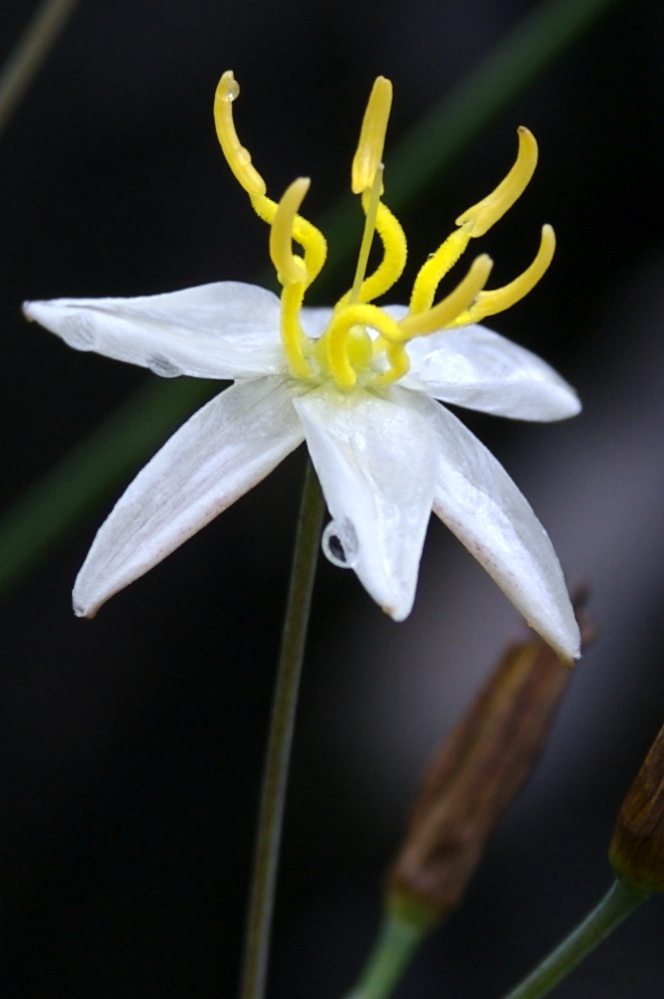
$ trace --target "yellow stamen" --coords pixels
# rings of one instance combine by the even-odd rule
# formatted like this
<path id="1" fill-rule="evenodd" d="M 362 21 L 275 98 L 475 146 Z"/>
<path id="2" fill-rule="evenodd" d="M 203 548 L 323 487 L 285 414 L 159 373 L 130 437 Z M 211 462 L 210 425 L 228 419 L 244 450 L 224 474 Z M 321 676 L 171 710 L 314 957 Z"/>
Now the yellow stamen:
<path id="1" fill-rule="evenodd" d="M 214 117 L 217 134 L 224 156 L 238 182 L 249 195 L 265 195 L 266 185 L 263 179 L 253 166 L 249 152 L 241 145 L 234 126 L 232 104 L 241 91 L 232 71 L 228 70 L 222 76 L 216 89 L 214 101 Z"/>
<path id="2" fill-rule="evenodd" d="M 338 386 L 342 388 L 351 388 L 357 383 L 357 373 L 351 362 L 352 340 L 348 334 L 353 327 L 359 326 L 376 330 L 387 340 L 397 341 L 401 338 L 397 322 L 381 309 L 373 305 L 350 305 L 333 316 L 324 336 L 325 359 L 329 370 Z"/>
<path id="3" fill-rule="evenodd" d="M 312 377 L 313 371 L 306 357 L 306 349 L 309 343 L 308 339 L 301 326 L 299 317 L 304 295 L 304 286 L 301 282 L 284 286 L 281 297 L 281 334 L 282 344 L 290 372 L 296 378 L 308 379 Z"/>
<path id="4" fill-rule="evenodd" d="M 467 247 L 471 237 L 467 228 L 461 228 L 454 231 L 428 259 L 421 268 L 416 277 L 411 296 L 409 307 L 411 313 L 417 313 L 425 311 L 431 308 L 438 286 L 441 280 L 458 260 Z"/>
<path id="5" fill-rule="evenodd" d="M 215 93 L 214 114 L 216 129 L 222 151 L 235 177 L 249 196 L 254 210 L 259 217 L 268 224 L 272 225 L 278 205 L 266 195 L 266 184 L 251 162 L 251 155 L 240 143 L 235 127 L 231 105 L 241 91 L 232 71 L 226 71 L 221 77 Z M 307 286 L 311 284 L 324 265 L 327 253 L 326 240 L 320 231 L 305 219 L 297 215 L 292 226 L 293 238 L 303 247 L 307 274 Z"/>
<path id="6" fill-rule="evenodd" d="M 468 246 L 470 239 L 484 235 L 507 211 L 521 195 L 532 177 L 537 161 L 537 143 L 531 132 L 521 125 L 518 130 L 519 147 L 515 163 L 503 181 L 486 197 L 459 216 L 456 221 L 458 227 L 428 259 L 417 274 L 410 300 L 410 313 L 416 313 L 430 309 L 439 283 L 457 261 Z"/>
<path id="7" fill-rule="evenodd" d="M 468 308 L 485 284 L 492 267 L 492 259 L 484 253 L 474 260 L 465 277 L 449 295 L 428 311 L 414 314 L 409 314 L 398 323 L 400 333 L 398 339 L 402 341 L 417 336 L 429 334 L 450 326 L 459 314 Z"/>
<path id="8" fill-rule="evenodd" d="M 365 221 L 353 285 L 348 298 L 348 303 L 355 303 L 360 301 L 360 292 L 366 273 L 366 269 L 376 227 L 376 220 L 383 184 L 382 180 L 384 167 L 379 163 L 367 198 L 363 197 L 362 203 L 365 214 Z"/>
<path id="9" fill-rule="evenodd" d="M 547 224 L 542 227 L 540 246 L 534 260 L 524 272 L 511 282 L 500 288 L 480 292 L 476 300 L 466 312 L 459 314 L 451 326 L 456 327 L 480 321 L 486 317 L 506 310 L 528 294 L 540 280 L 550 265 L 555 251 L 555 234 L 552 227 Z"/>
<path id="10" fill-rule="evenodd" d="M 352 178 L 351 189 L 357 195 L 372 187 L 376 174 L 382 160 L 387 126 L 392 100 L 392 83 L 380 75 L 374 83 L 363 120 L 359 141 L 352 165 Z"/>
<path id="11" fill-rule="evenodd" d="M 369 302 L 379 297 L 399 279 L 405 267 L 407 256 L 407 244 L 405 234 L 395 215 L 380 201 L 377 207 L 375 227 L 383 245 L 384 257 L 374 272 L 362 282 L 357 297 L 354 301 L 361 303 Z M 335 312 L 351 302 L 352 292 L 346 292 L 335 305 Z M 363 208 L 367 211 L 370 192 L 365 192 L 362 197 Z"/>
<path id="12" fill-rule="evenodd" d="M 267 196 L 265 182 L 252 163 L 250 154 L 240 143 L 235 127 L 232 106 L 240 91 L 231 71 L 226 71 L 217 85 L 214 106 L 215 123 L 222 151 L 234 175 L 248 195 L 255 213 L 270 226 L 269 251 L 281 286 L 281 340 L 291 376 L 320 383 L 330 379 L 343 391 L 357 386 L 379 388 L 395 382 L 408 372 L 410 362 L 406 344 L 413 338 L 464 325 L 508 308 L 531 290 L 549 266 L 556 246 L 552 228 L 544 225 L 538 254 L 522 275 L 500 289 L 483 291 L 493 263 L 487 255 L 478 256 L 455 289 L 433 306 L 439 282 L 462 255 L 472 238 L 483 235 L 514 203 L 528 184 L 537 163 L 537 143 L 526 127 L 518 130 L 519 148 L 514 166 L 492 193 L 459 216 L 456 229 L 426 261 L 416 277 L 408 315 L 399 323 L 372 302 L 399 280 L 408 257 L 405 235 L 399 221 L 381 201 L 383 190 L 383 151 L 392 98 L 392 84 L 383 77 L 377 78 L 369 98 L 352 167 L 352 191 L 361 196 L 365 223 L 353 286 L 337 303 L 327 328 L 317 340 L 306 336 L 300 320 L 305 292 L 324 265 L 328 246 L 321 232 L 298 213 L 311 182 L 301 177 L 289 186 L 278 203 Z M 372 274 L 366 276 L 374 232 L 383 243 L 383 258 Z M 303 255 L 294 252 L 294 242 L 302 247 Z"/>
<path id="13" fill-rule="evenodd" d="M 518 151 L 515 163 L 501 183 L 486 197 L 468 209 L 456 219 L 457 226 L 469 226 L 470 236 L 477 237 L 483 235 L 502 217 L 521 195 L 532 177 L 537 163 L 538 149 L 534 135 L 525 127 L 521 125 L 518 129 Z"/>
<path id="14" fill-rule="evenodd" d="M 398 220 L 386 205 L 380 201 L 377 209 L 376 222 L 376 230 L 383 245 L 384 255 L 382 260 L 374 272 L 364 280 L 359 295 L 359 302 L 369 302 L 379 297 L 391 288 L 401 276 L 405 267 L 407 258 L 407 243 L 405 234 Z"/>
<path id="15" fill-rule="evenodd" d="M 271 259 L 275 267 L 279 281 L 283 285 L 298 283 L 306 285 L 308 277 L 304 260 L 292 253 L 292 241 L 294 237 L 294 226 L 297 213 L 310 186 L 310 180 L 306 178 L 299 178 L 290 185 L 280 200 L 273 218 L 270 230 L 269 249 Z"/>

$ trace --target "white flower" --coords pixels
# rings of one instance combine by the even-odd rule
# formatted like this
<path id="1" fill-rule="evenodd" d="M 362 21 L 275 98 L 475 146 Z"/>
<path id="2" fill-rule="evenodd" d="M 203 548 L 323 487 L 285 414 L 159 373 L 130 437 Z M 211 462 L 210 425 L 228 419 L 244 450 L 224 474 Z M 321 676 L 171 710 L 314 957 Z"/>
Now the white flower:
<path id="1" fill-rule="evenodd" d="M 278 204 L 265 197 L 265 185 L 237 140 L 230 109 L 238 86 L 227 72 L 218 87 L 215 114 L 223 151 L 259 215 L 270 223 L 270 250 L 283 290 L 281 298 L 257 286 L 232 282 L 215 283 L 168 294 L 128 299 L 70 299 L 25 303 L 24 312 L 73 346 L 146 367 L 161 375 L 229 379 L 236 383 L 206 404 L 179 429 L 134 479 L 99 531 L 73 588 L 76 614 L 92 616 L 108 598 L 146 572 L 266 476 L 289 453 L 305 439 L 333 520 L 325 546 L 332 559 L 352 567 L 368 592 L 394 620 L 403 620 L 412 608 L 425 532 L 432 509 L 480 562 L 527 620 L 567 660 L 579 655 L 579 634 L 559 564 L 548 536 L 521 493 L 492 455 L 438 400 L 517 419 L 555 421 L 579 412 L 576 393 L 541 359 L 475 322 L 523 297 L 544 272 L 553 252 L 553 232 L 545 226 L 539 253 L 528 270 L 504 289 L 482 291 L 492 264 L 480 256 L 460 284 L 437 305 L 431 305 L 439 282 L 472 238 L 485 232 L 521 193 L 534 169 L 537 148 L 528 130 L 520 130 L 520 152 L 513 169 L 494 192 L 459 218 L 458 227 L 419 272 L 409 307 L 380 308 L 370 303 L 397 279 L 405 262 L 405 240 L 399 224 L 382 202 L 382 150 L 391 96 L 389 82 L 378 78 L 368 106 L 353 169 L 353 190 L 362 195 L 367 224 L 354 287 L 333 309 L 303 309 L 304 292 L 323 265 L 326 245 L 320 233 L 297 213 L 309 182 L 296 180 Z M 376 271 L 365 278 L 366 258 L 375 226 L 384 245 L 384 259 Z M 292 254 L 292 238 L 303 246 L 303 258 Z"/>

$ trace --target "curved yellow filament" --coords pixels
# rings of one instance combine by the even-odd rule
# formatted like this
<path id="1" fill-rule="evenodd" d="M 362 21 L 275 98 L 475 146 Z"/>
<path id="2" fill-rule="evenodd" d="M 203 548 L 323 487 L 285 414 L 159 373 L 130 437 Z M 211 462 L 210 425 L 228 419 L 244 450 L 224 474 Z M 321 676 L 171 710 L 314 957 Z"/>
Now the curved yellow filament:
<path id="1" fill-rule="evenodd" d="M 449 235 L 435 253 L 431 255 L 420 269 L 413 286 L 409 307 L 411 314 L 423 312 L 431 308 L 439 283 L 461 256 L 467 247 L 471 237 L 468 229 L 464 227 L 456 230 Z"/>
<path id="2" fill-rule="evenodd" d="M 459 314 L 468 308 L 485 284 L 493 265 L 490 257 L 484 254 L 477 257 L 473 262 L 466 275 L 453 291 L 434 307 L 424 312 L 408 315 L 399 322 L 399 340 L 405 340 L 435 332 L 450 326 Z"/>
<path id="3" fill-rule="evenodd" d="M 300 323 L 300 315 L 305 289 L 303 283 L 295 283 L 286 286 L 282 291 L 281 300 L 281 334 L 282 344 L 290 372 L 293 377 L 304 379 L 310 379 L 314 374 L 306 356 L 306 349 L 309 343 Z"/>
<path id="4" fill-rule="evenodd" d="M 363 302 L 370 302 L 379 297 L 391 288 L 401 276 L 405 267 L 407 258 L 407 243 L 404 231 L 396 217 L 384 203 L 380 202 L 377 209 L 376 220 L 376 230 L 383 245 L 384 256 L 376 270 L 363 281 L 359 292 L 358 301 Z"/>
<path id="5" fill-rule="evenodd" d="M 376 173 L 381 164 L 387 127 L 392 101 L 392 83 L 380 75 L 374 82 L 363 120 L 357 149 L 352 162 L 351 181 L 351 188 L 354 194 L 359 194 L 372 187 Z"/>
<path id="6" fill-rule="evenodd" d="M 214 117 L 217 134 L 223 154 L 236 179 L 248 194 L 254 211 L 267 225 L 272 225 L 277 209 L 277 203 L 266 195 L 266 183 L 252 164 L 250 154 L 241 144 L 235 128 L 231 103 L 239 96 L 240 89 L 232 71 L 228 70 L 222 76 L 216 88 L 214 103 Z M 322 233 L 312 224 L 298 214 L 292 223 L 293 238 L 303 247 L 307 274 L 307 286 L 311 284 L 323 267 L 327 254 L 327 243 Z"/>
<path id="7" fill-rule="evenodd" d="M 501 218 L 522 194 L 532 177 L 537 163 L 538 153 L 537 143 L 532 133 L 524 126 L 519 126 L 518 131 L 518 149 L 516 161 L 502 182 L 486 197 L 468 209 L 456 219 L 456 225 L 461 226 L 468 225 L 471 236 L 476 237 L 483 235 Z"/>
<path id="8" fill-rule="evenodd" d="M 486 197 L 468 209 L 455 220 L 458 227 L 428 259 L 417 274 L 410 299 L 410 313 L 416 313 L 430 309 L 439 283 L 465 251 L 471 238 L 476 238 L 486 233 L 507 211 L 521 195 L 532 177 L 537 161 L 538 152 L 536 140 L 528 129 L 521 125 L 518 130 L 518 151 L 515 163 L 502 182 Z"/>
<path id="9" fill-rule="evenodd" d="M 451 327 L 458 327 L 477 322 L 488 316 L 504 311 L 526 296 L 536 285 L 549 267 L 555 251 L 555 234 L 552 226 L 546 224 L 542 227 L 540 244 L 537 254 L 527 269 L 511 282 L 500 288 L 480 292 L 475 302 L 464 312 L 457 316 Z"/>
<path id="10" fill-rule="evenodd" d="M 383 245 L 383 258 L 373 273 L 362 280 L 358 290 L 355 283 L 352 289 L 344 294 L 335 305 L 335 313 L 349 304 L 370 302 L 391 288 L 401 276 L 405 267 L 407 258 L 407 243 L 404 231 L 396 217 L 381 201 L 376 206 L 374 221 L 375 228 Z M 356 278 L 362 273 L 361 266 L 366 267 L 371 240 L 369 236 L 366 256 L 363 260 L 363 253 L 371 221 L 369 213 L 369 201 L 371 192 L 365 192 L 362 198 L 362 204 L 367 217 L 357 269 Z"/>
<path id="11" fill-rule="evenodd" d="M 362 205 L 365 215 L 365 221 L 353 284 L 349 294 L 345 297 L 349 303 L 354 303 L 361 301 L 361 290 L 364 282 L 372 243 L 376 227 L 376 221 L 383 184 L 382 180 L 384 169 L 382 163 L 377 168 L 370 190 L 365 193 L 362 198 Z"/>
<path id="12" fill-rule="evenodd" d="M 294 237 L 294 224 L 297 213 L 310 186 L 310 180 L 306 178 L 299 178 L 288 187 L 277 206 L 270 229 L 269 248 L 270 256 L 280 283 L 286 285 L 297 283 L 307 284 L 308 276 L 304 260 L 292 253 L 292 241 Z"/>
<path id="13" fill-rule="evenodd" d="M 302 246 L 304 253 L 304 260 L 307 276 L 307 288 L 313 282 L 323 268 L 327 254 L 327 242 L 321 231 L 302 216 L 296 215 L 292 226 L 293 239 Z M 251 197 L 251 204 L 258 217 L 269 225 L 272 225 L 278 206 L 272 199 L 264 195 Z"/>
<path id="14" fill-rule="evenodd" d="M 397 323 L 390 316 L 377 306 L 366 304 L 349 305 L 334 315 L 324 335 L 325 360 L 329 371 L 340 388 L 351 388 L 357 383 L 357 373 L 351 362 L 352 339 L 348 334 L 352 328 L 358 326 L 376 330 L 387 340 L 394 342 L 400 340 L 400 332 Z"/>
<path id="15" fill-rule="evenodd" d="M 235 177 L 246 192 L 250 195 L 264 195 L 266 191 L 266 183 L 252 164 L 250 154 L 240 143 L 233 121 L 232 103 L 238 97 L 240 89 L 231 70 L 224 72 L 216 88 L 214 100 L 214 118 L 217 134 L 223 154 Z"/>

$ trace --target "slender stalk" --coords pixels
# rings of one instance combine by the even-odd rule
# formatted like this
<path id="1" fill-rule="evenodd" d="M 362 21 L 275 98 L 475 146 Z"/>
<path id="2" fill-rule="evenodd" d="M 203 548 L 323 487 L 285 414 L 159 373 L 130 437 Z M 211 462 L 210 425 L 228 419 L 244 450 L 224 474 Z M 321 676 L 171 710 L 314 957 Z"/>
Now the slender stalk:
<path id="1" fill-rule="evenodd" d="M 241 999 L 260 999 L 264 995 L 285 798 L 295 715 L 319 545 L 324 503 L 317 477 L 309 461 L 305 476 L 282 639 L 263 780 L 245 946 L 241 991 Z"/>
<path id="2" fill-rule="evenodd" d="M 565 978 L 635 909 L 651 895 L 626 881 L 616 880 L 606 895 L 573 932 L 512 991 L 503 999 L 539 999 L 547 994 L 561 981 Z"/>
<path id="3" fill-rule="evenodd" d="M 60 32 L 78 0 L 43 0 L 0 74 L 0 132 L 1 134 L 28 87 L 57 39 Z"/>
<path id="4" fill-rule="evenodd" d="M 375 947 L 357 984 L 351 992 L 346 995 L 345 999 L 387 999 L 398 982 L 413 953 L 429 930 L 430 925 L 407 922 L 397 914 L 387 911 Z"/>

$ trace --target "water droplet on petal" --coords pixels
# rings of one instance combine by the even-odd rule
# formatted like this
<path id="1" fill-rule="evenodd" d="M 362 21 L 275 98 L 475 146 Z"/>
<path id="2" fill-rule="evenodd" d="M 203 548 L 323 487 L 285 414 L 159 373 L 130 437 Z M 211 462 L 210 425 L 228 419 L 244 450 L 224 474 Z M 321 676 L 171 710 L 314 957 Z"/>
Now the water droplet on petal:
<path id="1" fill-rule="evenodd" d="M 355 527 L 350 519 L 345 518 L 339 523 L 333 520 L 328 523 L 323 532 L 321 544 L 324 554 L 333 565 L 343 568 L 353 568 L 357 561 L 359 550 L 359 543 Z"/>
<path id="2" fill-rule="evenodd" d="M 75 349 L 82 350 L 90 350 L 94 348 L 96 337 L 94 320 L 83 314 L 74 314 L 67 317 L 64 321 L 62 328 L 62 334 L 63 338 L 68 345 Z"/>
<path id="3" fill-rule="evenodd" d="M 169 378 L 176 377 L 182 374 L 181 370 L 165 358 L 156 355 L 146 359 L 146 366 L 155 374 L 162 377 Z"/>

